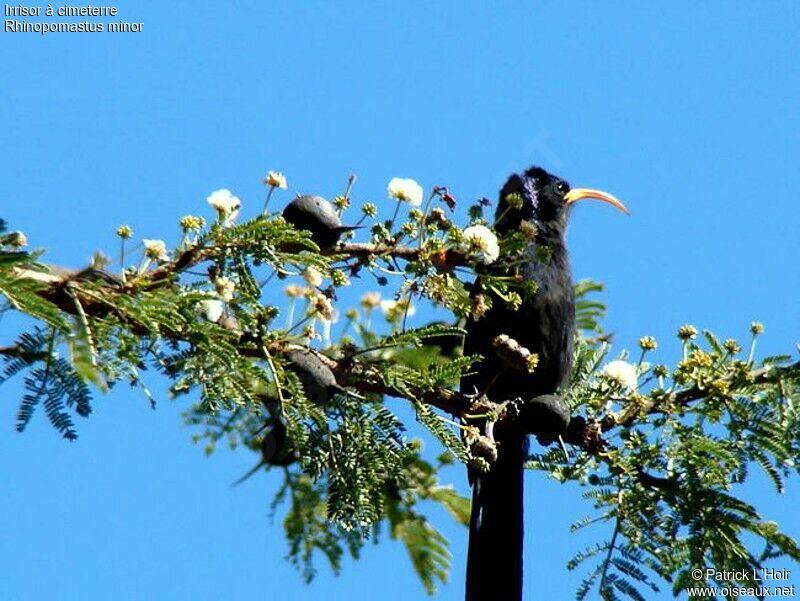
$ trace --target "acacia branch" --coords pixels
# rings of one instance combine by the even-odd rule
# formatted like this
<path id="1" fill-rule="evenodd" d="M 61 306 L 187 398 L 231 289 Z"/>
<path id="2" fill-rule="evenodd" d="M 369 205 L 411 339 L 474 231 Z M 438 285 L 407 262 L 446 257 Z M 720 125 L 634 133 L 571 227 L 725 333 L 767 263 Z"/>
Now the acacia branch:
<path id="1" fill-rule="evenodd" d="M 639 405 L 630 408 L 618 416 L 611 414 L 605 416 L 600 423 L 603 432 L 608 432 L 618 427 L 630 428 L 640 419 L 645 416 L 659 413 L 664 414 L 672 413 L 676 408 L 680 409 L 688 407 L 692 402 L 705 398 L 709 393 L 707 389 L 695 385 L 689 388 L 672 392 L 666 392 Z M 784 372 L 800 368 L 800 361 L 793 364 L 779 367 L 773 366 L 767 366 L 752 371 L 747 374 L 735 373 L 728 375 L 725 379 L 727 383 L 732 385 L 742 378 L 747 378 L 748 382 L 754 384 L 764 384 L 772 382 Z"/>
<path id="2" fill-rule="evenodd" d="M 432 252 L 416 247 L 366 243 L 346 243 L 321 254 L 336 255 L 346 255 L 366 259 L 372 257 L 389 257 L 413 261 L 424 257 L 428 259 L 439 269 L 445 269 L 468 264 L 467 256 L 463 251 L 453 248 L 448 248 Z"/>
<path id="3" fill-rule="evenodd" d="M 188 248 L 180 253 L 174 260 L 163 263 L 151 271 L 139 278 L 139 285 L 155 284 L 173 280 L 175 276 L 199 264 L 212 259 L 221 252 L 236 245 L 213 245 Z M 419 259 L 426 252 L 417 247 L 367 243 L 342 243 L 332 248 L 319 250 L 320 254 L 333 257 L 352 257 L 365 261 L 373 258 L 388 257 L 410 261 Z M 450 248 L 425 255 L 437 269 L 450 269 L 454 267 L 468 264 L 466 253 L 459 250 Z M 275 252 L 297 252 L 297 242 L 287 242 L 272 247 Z"/>
<path id="4" fill-rule="evenodd" d="M 186 249 L 174 260 L 162 264 L 153 270 L 123 284 L 116 276 L 93 268 L 75 271 L 53 266 L 44 266 L 44 270 L 16 269 L 15 273 L 20 278 L 37 282 L 41 287 L 38 294 L 68 314 L 75 314 L 76 307 L 72 294 L 81 295 L 81 305 L 88 316 L 103 318 L 111 314 L 137 335 L 152 336 L 151 329 L 133 319 L 113 303 L 114 296 L 121 294 L 135 295 L 139 291 L 173 284 L 182 272 L 205 261 L 213 259 L 223 247 L 208 246 Z M 339 360 L 319 355 L 334 373 L 339 384 L 365 394 L 378 394 L 400 398 L 412 398 L 458 417 L 465 417 L 486 411 L 486 400 L 444 388 L 412 390 L 410 395 L 384 383 L 377 366 L 350 360 Z M 609 414 L 598 420 L 587 420 L 579 416 L 574 417 L 563 437 L 565 441 L 593 455 L 599 454 L 607 445 L 604 436 L 618 427 L 630 428 L 645 416 L 658 413 L 668 413 L 705 397 L 709 391 L 696 386 L 665 394 L 629 409 L 620 415 Z M 365 261 L 375 257 L 389 256 L 406 260 L 420 259 L 420 248 L 363 243 L 346 243 L 323 253 L 329 256 L 349 256 Z M 453 249 L 442 250 L 432 262 L 440 267 L 463 264 L 465 254 Z M 800 367 L 800 362 L 782 368 L 762 368 L 749 374 L 753 383 L 767 383 L 775 377 L 773 372 Z M 180 328 L 160 324 L 159 335 L 168 340 L 191 343 Z M 253 348 L 252 340 L 241 337 L 236 349 L 242 356 L 261 357 Z M 501 411 L 497 422 L 499 426 L 510 425 L 515 416 Z M 285 343 L 274 343 L 269 350 L 279 354 L 286 349 Z M 0 354 L 13 355 L 20 351 L 14 347 L 2 347 Z M 79 284 L 84 281 L 92 282 L 92 290 L 82 290 Z M 730 383 L 744 375 L 733 374 L 728 377 Z M 65 287 L 69 284 L 73 292 L 67 294 Z"/>
<path id="5" fill-rule="evenodd" d="M 88 269 L 81 272 L 52 268 L 45 272 L 19 269 L 16 274 L 23 279 L 33 280 L 44 285 L 38 292 L 39 296 L 51 302 L 67 314 L 76 315 L 75 294 L 79 297 L 85 314 L 100 319 L 112 315 L 137 335 L 148 336 L 153 334 L 150 328 L 132 318 L 113 303 L 115 295 L 126 294 L 135 295 L 138 289 L 153 287 L 148 285 L 139 288 L 140 281 L 135 279 L 124 285 L 116 278 L 104 272 L 104 276 L 97 276 L 97 270 L 92 270 L 93 277 L 81 279 L 81 274 L 89 274 Z M 383 383 L 377 366 L 350 360 L 337 360 L 318 353 L 320 359 L 333 371 L 341 385 L 365 394 L 374 393 L 406 399 L 408 394 Z M 474 398 L 445 388 L 412 390 L 414 399 L 438 408 L 455 416 L 467 415 L 473 406 Z M 149 283 L 168 282 L 182 270 L 213 257 L 216 248 L 206 247 L 184 252 L 174 261 L 162 265 L 146 275 Z M 238 354 L 247 357 L 258 358 L 262 357 L 251 336 L 243 334 L 235 344 Z M 161 323 L 158 334 L 165 339 L 177 342 L 192 343 L 178 325 L 174 328 Z M 353 255 L 384 249 L 373 245 L 350 245 L 358 247 L 351 250 Z M 269 351 L 278 354 L 298 345 L 287 345 L 281 341 L 269 345 Z M 0 355 L 17 355 L 21 352 L 17 346 L 0 347 Z M 418 253 L 417 249 L 402 248 L 399 256 L 410 257 Z M 92 290 L 81 289 L 80 283 L 89 279 L 94 283 Z M 64 288 L 70 285 L 70 294 Z"/>

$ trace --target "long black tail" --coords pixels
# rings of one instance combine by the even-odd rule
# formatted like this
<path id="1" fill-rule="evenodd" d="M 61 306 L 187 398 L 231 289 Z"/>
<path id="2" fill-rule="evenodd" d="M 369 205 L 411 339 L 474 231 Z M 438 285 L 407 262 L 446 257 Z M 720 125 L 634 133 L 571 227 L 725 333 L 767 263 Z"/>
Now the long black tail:
<path id="1" fill-rule="evenodd" d="M 489 473 L 472 473 L 473 492 L 469 539 L 466 586 L 466 601 L 520 601 L 522 597 L 523 553 L 523 483 L 524 439 L 515 436 L 512 440 L 503 441 L 498 448 L 499 456 Z"/>

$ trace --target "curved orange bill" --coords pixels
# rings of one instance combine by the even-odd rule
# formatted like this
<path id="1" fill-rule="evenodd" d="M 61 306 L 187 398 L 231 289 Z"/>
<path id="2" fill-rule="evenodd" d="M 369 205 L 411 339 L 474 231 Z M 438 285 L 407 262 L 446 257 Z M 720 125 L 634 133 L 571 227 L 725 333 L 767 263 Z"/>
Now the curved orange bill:
<path id="1" fill-rule="evenodd" d="M 618 209 L 626 214 L 630 214 L 625 206 L 617 198 L 610 194 L 599 190 L 583 188 L 573 188 L 564 197 L 565 204 L 571 204 L 580 200 L 591 198 L 597 199 L 608 203 L 614 206 Z"/>

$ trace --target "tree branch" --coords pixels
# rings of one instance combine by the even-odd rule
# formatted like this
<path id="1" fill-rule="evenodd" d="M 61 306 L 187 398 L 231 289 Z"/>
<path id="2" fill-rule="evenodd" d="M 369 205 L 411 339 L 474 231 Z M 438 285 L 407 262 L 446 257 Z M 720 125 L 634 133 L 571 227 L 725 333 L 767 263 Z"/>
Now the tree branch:
<path id="1" fill-rule="evenodd" d="M 44 284 L 38 295 L 52 302 L 67 314 L 75 314 L 75 304 L 71 296 L 65 293 L 64 284 L 91 281 L 95 287 L 91 292 L 73 288 L 73 294 L 82 294 L 82 306 L 87 314 L 98 317 L 112 314 L 138 335 L 152 335 L 150 329 L 130 318 L 113 303 L 113 295 L 130 294 L 173 283 L 180 273 L 215 256 L 221 247 L 210 246 L 187 249 L 174 260 L 162 264 L 153 270 L 124 284 L 114 275 L 91 268 L 76 272 L 53 266 L 45 266 L 45 270 L 16 269 L 16 276 Z M 670 392 L 627 410 L 620 415 L 609 414 L 597 421 L 574 416 L 563 440 L 597 456 L 607 445 L 604 436 L 618 427 L 629 428 L 644 416 L 657 413 L 666 413 L 705 397 L 709 392 L 696 386 L 675 392 Z M 409 394 L 384 383 L 376 366 L 352 360 L 338 360 L 319 354 L 321 358 L 334 373 L 339 384 L 365 394 L 373 393 L 405 399 Z M 421 389 L 409 391 L 414 399 L 458 417 L 464 417 L 486 411 L 486 399 L 440 387 L 431 390 Z M 346 243 L 323 253 L 329 256 L 349 256 L 365 260 L 371 257 L 389 256 L 409 260 L 419 259 L 420 248 L 362 243 Z M 448 248 L 431 261 L 441 270 L 464 263 L 464 253 Z M 775 376 L 769 372 L 800 367 L 800 362 L 784 368 L 762 368 L 751 373 L 753 383 L 765 383 Z M 160 335 L 169 340 L 191 343 L 178 328 L 170 328 L 161 323 Z M 252 339 L 241 341 L 236 350 L 244 356 L 261 357 L 253 347 Z M 517 417 L 501 411 L 497 423 L 501 428 Z M 281 353 L 287 348 L 285 343 L 272 343 L 269 352 Z M 0 354 L 13 355 L 16 347 L 2 347 Z M 732 374 L 728 379 L 732 382 L 741 374 Z"/>
<path id="2" fill-rule="evenodd" d="M 643 416 L 659 413 L 666 414 L 671 413 L 676 408 L 685 408 L 693 402 L 704 398 L 709 394 L 709 390 L 696 386 L 674 392 L 666 392 L 657 398 L 649 399 L 644 403 L 630 408 L 618 416 L 611 414 L 605 416 L 600 423 L 603 432 L 609 432 L 617 427 L 631 427 Z M 800 361 L 793 364 L 780 367 L 770 366 L 764 367 L 751 371 L 747 374 L 733 373 L 726 378 L 727 383 L 732 384 L 739 378 L 746 377 L 754 384 L 763 384 L 772 381 L 783 372 L 800 368 Z"/>
<path id="3" fill-rule="evenodd" d="M 147 280 L 143 287 L 140 280 L 132 280 L 124 287 L 116 277 L 104 272 L 104 276 L 90 278 L 101 289 L 89 291 L 80 289 L 80 275 L 88 271 L 79 272 L 53 267 L 46 271 L 16 270 L 19 277 L 45 284 L 38 294 L 68 314 L 76 314 L 76 306 L 72 296 L 65 293 L 64 286 L 68 283 L 74 283 L 72 293 L 81 296 L 81 305 L 86 314 L 96 317 L 103 317 L 112 314 L 138 335 L 152 335 L 150 329 L 134 320 L 114 305 L 113 296 L 120 294 L 136 294 L 137 290 L 153 288 L 148 283 L 171 281 L 173 275 L 212 257 L 216 249 L 201 248 L 185 251 L 176 260 L 163 264 L 147 274 Z M 337 360 L 318 353 L 320 358 L 335 374 L 340 385 L 352 388 L 361 393 L 376 393 L 405 399 L 407 394 L 383 383 L 377 367 L 351 360 Z M 419 389 L 411 391 L 415 399 L 458 417 L 470 414 L 475 398 L 444 388 L 437 388 L 432 390 Z M 254 347 L 252 337 L 240 336 L 237 350 L 241 355 L 256 358 L 262 356 L 258 349 Z M 384 247 L 364 244 L 353 244 L 341 249 L 352 255 L 365 255 L 385 251 Z M 179 329 L 162 325 L 159 334 L 164 338 L 172 341 L 191 343 Z M 276 342 L 269 345 L 270 352 L 279 354 L 299 345 L 287 345 L 283 342 Z M 399 248 L 399 256 L 406 258 L 416 256 L 418 249 Z M 0 348 L 0 354 L 13 355 L 20 351 L 14 346 Z"/>

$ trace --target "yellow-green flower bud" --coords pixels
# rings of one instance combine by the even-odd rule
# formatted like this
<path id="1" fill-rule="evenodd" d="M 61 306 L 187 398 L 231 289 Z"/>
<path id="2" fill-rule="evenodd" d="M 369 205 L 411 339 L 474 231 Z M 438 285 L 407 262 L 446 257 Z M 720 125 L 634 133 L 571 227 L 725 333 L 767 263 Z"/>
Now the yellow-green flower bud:
<path id="1" fill-rule="evenodd" d="M 390 233 L 388 229 L 383 224 L 377 223 L 371 227 L 371 233 L 374 238 L 379 241 L 386 240 L 390 237 Z"/>
<path id="2" fill-rule="evenodd" d="M 471 205 L 468 209 L 468 214 L 471 221 L 481 220 L 483 216 L 483 208 L 479 205 Z"/>
<path id="3" fill-rule="evenodd" d="M 331 279 L 335 287 L 347 286 L 350 285 L 350 281 L 343 271 L 339 270 L 332 270 L 330 274 Z"/>
<path id="4" fill-rule="evenodd" d="M 278 307 L 270 305 L 263 307 L 261 311 L 263 318 L 269 321 L 273 319 L 277 316 L 279 312 Z"/>
<path id="5" fill-rule="evenodd" d="M 410 237 L 414 237 L 417 232 L 417 228 L 415 224 L 408 222 L 404 222 L 401 227 L 401 232 L 406 235 Z"/>
<path id="6" fill-rule="evenodd" d="M 700 367 L 709 367 L 713 364 L 713 360 L 711 356 L 707 352 L 700 350 L 696 350 L 691 353 L 690 360 L 696 365 Z"/>
<path id="7" fill-rule="evenodd" d="M 653 373 L 656 377 L 660 377 L 664 378 L 669 376 L 669 370 L 667 366 L 662 364 L 658 364 L 653 369 Z"/>
<path id="8" fill-rule="evenodd" d="M 350 199 L 344 196 L 340 195 L 334 198 L 333 203 L 338 209 L 343 210 L 350 206 Z"/>
<path id="9" fill-rule="evenodd" d="M 412 221 L 419 222 L 421 221 L 423 217 L 423 212 L 418 209 L 414 208 L 409 211 L 409 217 Z"/>
<path id="10" fill-rule="evenodd" d="M 522 284 L 523 295 L 527 298 L 533 297 L 538 290 L 538 284 L 535 280 L 527 279 Z"/>
<path id="11" fill-rule="evenodd" d="M 120 238 L 124 239 L 128 239 L 132 237 L 133 233 L 132 228 L 128 225 L 122 225 L 117 228 L 116 233 Z"/>
<path id="12" fill-rule="evenodd" d="M 729 395 L 730 391 L 730 387 L 727 381 L 721 379 L 717 379 L 711 382 L 710 387 L 711 392 L 719 396 L 725 396 Z"/>
<path id="13" fill-rule="evenodd" d="M 506 304 L 513 310 L 517 310 L 520 306 L 522 301 L 520 294 L 514 291 L 507 292 Z"/>
<path id="14" fill-rule="evenodd" d="M 202 217 L 190 215 L 185 215 L 187 216 L 182 217 L 179 223 L 181 228 L 186 232 L 191 231 L 198 231 L 204 227 L 205 223 L 205 219 Z"/>
<path id="15" fill-rule="evenodd" d="M 737 354 L 741 351 L 741 347 L 739 343 L 734 339 L 726 339 L 723 344 L 723 348 L 731 354 L 733 355 Z"/>
<path id="16" fill-rule="evenodd" d="M 657 347 L 657 343 L 654 337 L 650 336 L 644 336 L 639 339 L 639 345 L 642 350 L 647 351 L 654 351 Z"/>
<path id="17" fill-rule="evenodd" d="M 526 220 L 522 220 L 519 226 L 519 231 L 525 239 L 530 240 L 534 238 L 538 232 L 538 229 L 534 223 Z"/>
<path id="18" fill-rule="evenodd" d="M 517 210 L 521 209 L 523 205 L 524 201 L 522 195 L 518 193 L 514 192 L 509 194 L 505 197 L 505 200 L 510 207 Z"/>

